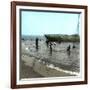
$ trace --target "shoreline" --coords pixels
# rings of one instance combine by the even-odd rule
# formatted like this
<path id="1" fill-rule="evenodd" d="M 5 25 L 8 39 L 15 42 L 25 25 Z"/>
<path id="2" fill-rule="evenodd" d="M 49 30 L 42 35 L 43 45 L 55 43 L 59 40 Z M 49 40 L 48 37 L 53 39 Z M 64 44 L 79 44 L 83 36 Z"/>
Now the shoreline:
<path id="1" fill-rule="evenodd" d="M 23 64 L 19 65 L 22 67 L 20 67 L 21 71 L 20 74 L 20 78 L 35 78 L 50 77 L 57 77 L 72 76 L 76 76 L 79 75 L 75 73 L 71 73 L 64 70 L 60 69 L 56 67 L 54 67 L 51 65 L 46 65 L 43 63 L 39 61 L 41 60 L 35 60 L 35 58 L 33 57 L 23 56 L 21 62 Z"/>

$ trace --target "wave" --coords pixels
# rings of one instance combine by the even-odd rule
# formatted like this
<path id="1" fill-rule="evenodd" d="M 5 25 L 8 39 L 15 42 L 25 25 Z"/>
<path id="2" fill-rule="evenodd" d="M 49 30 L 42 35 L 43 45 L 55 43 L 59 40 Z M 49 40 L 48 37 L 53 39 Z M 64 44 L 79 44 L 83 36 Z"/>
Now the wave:
<path id="1" fill-rule="evenodd" d="M 66 73 L 71 74 L 78 76 L 81 74 L 76 72 L 75 72 L 62 69 L 58 67 L 56 67 L 52 64 L 46 66 L 53 69 L 54 69 L 58 71 Z"/>

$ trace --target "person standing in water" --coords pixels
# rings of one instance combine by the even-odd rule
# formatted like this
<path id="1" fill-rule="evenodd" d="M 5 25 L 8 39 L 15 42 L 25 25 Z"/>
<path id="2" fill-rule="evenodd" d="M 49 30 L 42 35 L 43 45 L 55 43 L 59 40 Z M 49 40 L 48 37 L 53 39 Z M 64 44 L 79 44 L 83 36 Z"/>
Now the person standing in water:
<path id="1" fill-rule="evenodd" d="M 67 52 L 70 57 L 71 50 L 70 52 L 71 47 L 70 44 L 67 48 Z"/>
<path id="2" fill-rule="evenodd" d="M 38 40 L 40 39 L 36 38 L 36 43 L 35 41 L 36 46 L 36 50 L 38 50 Z"/>
<path id="3" fill-rule="evenodd" d="M 52 56 L 52 43 L 50 41 L 49 45 L 50 49 L 50 53 Z"/>

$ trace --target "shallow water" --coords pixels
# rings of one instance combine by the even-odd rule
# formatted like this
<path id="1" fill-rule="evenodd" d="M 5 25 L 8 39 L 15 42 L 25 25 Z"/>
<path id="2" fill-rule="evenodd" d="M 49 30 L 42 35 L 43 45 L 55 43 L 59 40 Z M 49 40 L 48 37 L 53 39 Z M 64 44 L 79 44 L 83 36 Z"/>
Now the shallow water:
<path id="1" fill-rule="evenodd" d="M 25 41 L 23 41 L 22 44 L 22 54 L 29 55 L 27 56 L 33 57 L 37 60 L 46 65 L 50 65 L 51 63 L 54 67 L 58 67 L 64 70 L 72 71 L 75 72 L 79 72 L 80 70 L 80 63 L 79 48 L 79 43 L 75 43 L 74 42 L 75 48 L 72 48 L 73 44 L 74 43 L 69 42 L 63 42 L 59 44 L 60 43 L 56 43 L 56 45 L 52 45 L 52 50 L 51 52 L 49 45 L 48 48 L 44 40 L 39 41 L 38 50 L 36 48 L 34 39 L 33 41 L 27 40 Z M 67 52 L 67 48 L 70 44 L 71 50 L 70 48 L 70 52 Z"/>

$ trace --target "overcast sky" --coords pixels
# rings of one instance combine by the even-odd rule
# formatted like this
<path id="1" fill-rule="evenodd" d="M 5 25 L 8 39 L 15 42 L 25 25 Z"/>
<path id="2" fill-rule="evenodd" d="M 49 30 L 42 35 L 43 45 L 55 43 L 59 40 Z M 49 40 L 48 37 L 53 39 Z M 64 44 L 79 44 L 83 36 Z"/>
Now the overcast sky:
<path id="1" fill-rule="evenodd" d="M 21 25 L 22 29 L 22 35 L 37 35 L 52 34 L 67 34 L 71 35 L 72 34 L 76 34 L 78 30 L 77 31 L 78 16 L 79 14 L 62 13 L 58 13 L 46 12 L 48 13 L 44 12 L 37 12 L 33 11 L 35 12 L 29 11 L 22 11 L 21 16 L 22 14 L 22 21 Z"/>

